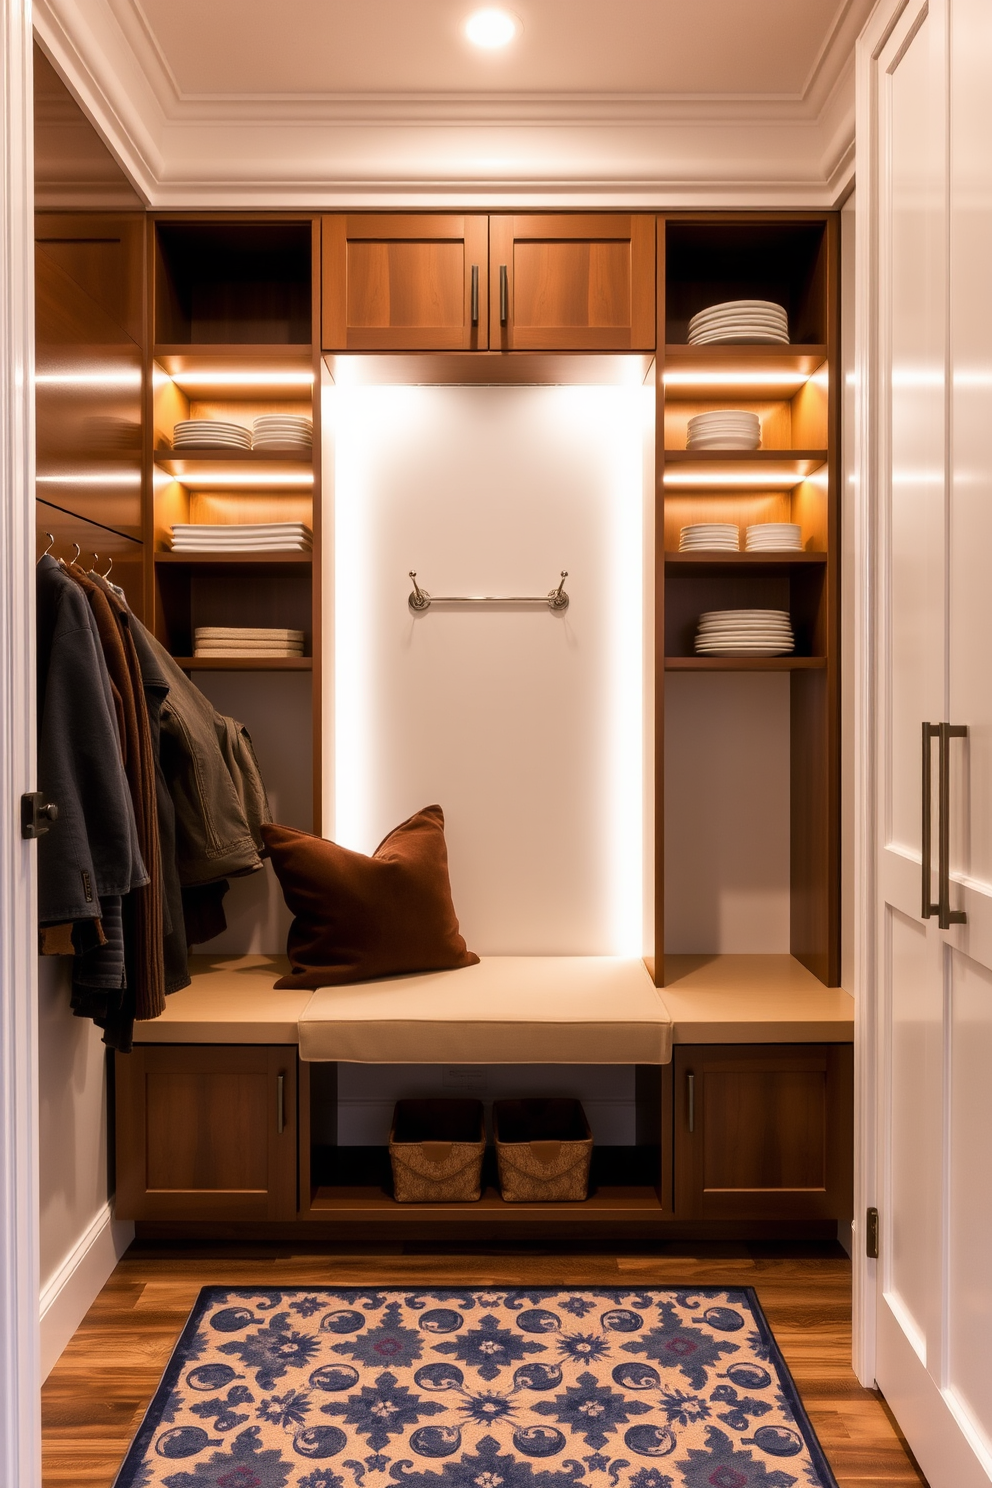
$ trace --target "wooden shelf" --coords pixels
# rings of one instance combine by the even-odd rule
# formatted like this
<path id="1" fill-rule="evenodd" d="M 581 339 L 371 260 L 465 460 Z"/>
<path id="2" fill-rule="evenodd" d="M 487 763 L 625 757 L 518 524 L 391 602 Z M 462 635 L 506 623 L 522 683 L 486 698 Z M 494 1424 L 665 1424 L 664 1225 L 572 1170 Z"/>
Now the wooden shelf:
<path id="1" fill-rule="evenodd" d="M 506 1203 L 496 1189 L 486 1189 L 478 1202 L 469 1203 L 399 1204 L 379 1187 L 370 1185 L 351 1187 L 318 1187 L 311 1201 L 310 1215 L 319 1219 L 331 1214 L 337 1219 L 376 1219 L 407 1223 L 415 1218 L 475 1221 L 508 1221 L 535 1220 L 569 1223 L 642 1220 L 655 1222 L 665 1214 L 656 1190 L 649 1185 L 624 1187 L 600 1186 L 586 1201 L 571 1203 Z"/>
<path id="2" fill-rule="evenodd" d="M 184 670 L 234 671 L 313 671 L 313 660 L 312 656 L 297 657 L 190 657 L 174 656 L 173 660 Z"/>
<path id="3" fill-rule="evenodd" d="M 772 570 L 791 567 L 806 567 L 826 564 L 828 555 L 824 552 L 814 551 L 764 552 L 732 551 L 703 551 L 681 552 L 670 551 L 665 554 L 665 566 L 697 568 L 739 568 L 750 571 Z"/>
<path id="4" fill-rule="evenodd" d="M 209 552 L 181 552 L 169 550 L 154 553 L 155 565 L 198 566 L 216 567 L 243 566 L 271 569 L 300 565 L 313 565 L 313 552 L 262 550 L 258 553 L 248 552 L 213 553 Z"/>
<path id="5" fill-rule="evenodd" d="M 300 401 L 312 397 L 315 380 L 312 347 L 292 344 L 236 344 L 232 345 L 159 345 L 153 352 L 154 360 L 187 396 L 201 399 L 228 400 Z"/>
<path id="6" fill-rule="evenodd" d="M 824 345 L 782 346 L 775 345 L 703 346 L 670 344 L 665 347 L 663 379 L 666 399 L 673 401 L 695 401 L 714 398 L 743 399 L 787 399 L 793 397 L 800 387 L 824 365 L 828 351 Z"/>
<path id="7" fill-rule="evenodd" d="M 265 494 L 283 491 L 294 494 L 310 492 L 313 485 L 313 459 L 294 459 L 279 455 L 267 456 L 248 450 L 204 450 L 182 453 L 159 449 L 154 452 L 155 465 L 185 485 L 201 486 L 211 491 L 226 490 Z"/>
<path id="8" fill-rule="evenodd" d="M 820 670 L 827 668 L 827 659 L 823 657 L 786 656 L 770 658 L 675 656 L 665 656 L 663 668 L 667 671 L 775 671 Z"/>
<path id="9" fill-rule="evenodd" d="M 709 491 L 733 495 L 769 489 L 790 490 L 825 466 L 828 458 L 826 450 L 697 451 L 681 449 L 664 451 L 662 480 L 666 491 L 704 494 Z"/>

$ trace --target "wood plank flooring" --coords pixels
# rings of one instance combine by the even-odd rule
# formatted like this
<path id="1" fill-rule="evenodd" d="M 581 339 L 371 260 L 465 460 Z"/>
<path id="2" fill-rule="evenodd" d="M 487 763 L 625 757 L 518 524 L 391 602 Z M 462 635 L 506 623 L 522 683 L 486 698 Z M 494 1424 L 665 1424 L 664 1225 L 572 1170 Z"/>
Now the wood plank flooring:
<path id="1" fill-rule="evenodd" d="M 201 1285 L 500 1285 L 593 1286 L 635 1281 L 637 1285 L 749 1285 L 755 1288 L 841 1488 L 900 1488 L 923 1483 L 877 1395 L 860 1387 L 850 1367 L 851 1305 L 850 1264 L 838 1247 L 826 1245 L 705 1245 L 673 1242 L 621 1251 L 554 1254 L 547 1248 L 526 1248 L 458 1254 L 375 1247 L 361 1254 L 296 1252 L 289 1246 L 135 1244 L 123 1258 L 63 1354 L 43 1389 L 44 1488 L 108 1488 L 149 1402 Z"/>

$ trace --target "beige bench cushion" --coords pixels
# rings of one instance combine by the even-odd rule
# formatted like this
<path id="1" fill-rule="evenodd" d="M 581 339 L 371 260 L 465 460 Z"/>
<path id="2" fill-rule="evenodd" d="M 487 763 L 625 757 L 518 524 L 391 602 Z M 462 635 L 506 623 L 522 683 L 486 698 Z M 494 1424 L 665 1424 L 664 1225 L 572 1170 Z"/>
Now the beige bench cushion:
<path id="1" fill-rule="evenodd" d="M 317 990 L 299 1019 L 299 1047 L 303 1060 L 372 1063 L 465 1063 L 664 1064 L 671 1060 L 671 1019 L 641 960 L 609 957 L 484 957 L 477 966 Z"/>

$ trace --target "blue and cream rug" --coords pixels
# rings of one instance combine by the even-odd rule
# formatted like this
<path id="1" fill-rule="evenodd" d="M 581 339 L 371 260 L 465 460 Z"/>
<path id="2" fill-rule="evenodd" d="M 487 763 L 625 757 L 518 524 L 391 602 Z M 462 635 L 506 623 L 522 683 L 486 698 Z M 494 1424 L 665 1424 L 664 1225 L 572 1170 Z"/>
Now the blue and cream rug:
<path id="1" fill-rule="evenodd" d="M 792 1488 L 837 1488 L 752 1289 L 483 1290 L 237 1289 L 210 1287 L 202 1291 L 116 1481 L 116 1488 L 458 1488 Z"/>

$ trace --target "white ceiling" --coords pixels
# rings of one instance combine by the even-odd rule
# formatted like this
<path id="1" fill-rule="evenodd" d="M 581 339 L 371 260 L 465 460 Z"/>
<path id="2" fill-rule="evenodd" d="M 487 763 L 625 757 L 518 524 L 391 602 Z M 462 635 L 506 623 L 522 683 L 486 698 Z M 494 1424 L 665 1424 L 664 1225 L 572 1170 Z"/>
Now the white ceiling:
<path id="1" fill-rule="evenodd" d="M 34 0 L 35 23 L 41 44 L 146 199 L 156 206 L 275 206 L 553 203 L 559 205 L 830 205 L 846 190 L 853 166 L 853 51 L 873 0 L 509 0 L 521 33 L 504 53 L 479 53 L 461 33 L 474 0 L 129 0 Z"/>

